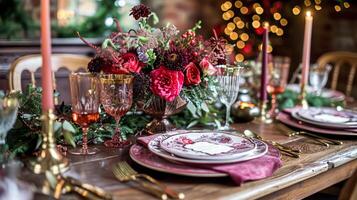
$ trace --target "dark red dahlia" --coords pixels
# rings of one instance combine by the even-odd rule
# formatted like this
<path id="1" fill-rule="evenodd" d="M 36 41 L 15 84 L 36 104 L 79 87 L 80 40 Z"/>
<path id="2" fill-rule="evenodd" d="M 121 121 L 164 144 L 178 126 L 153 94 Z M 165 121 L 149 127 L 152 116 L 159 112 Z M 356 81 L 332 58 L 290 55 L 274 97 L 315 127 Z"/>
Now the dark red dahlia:
<path id="1" fill-rule="evenodd" d="M 172 70 L 178 70 L 183 71 L 185 66 L 189 63 L 192 58 L 188 49 L 183 49 L 185 48 L 178 47 L 171 45 L 170 49 L 163 52 L 162 54 L 161 61 L 161 65 L 163 65 Z"/>
<path id="2" fill-rule="evenodd" d="M 138 4 L 140 5 L 134 6 L 131 10 L 130 15 L 131 15 L 137 20 L 141 18 L 143 18 L 148 17 L 151 12 L 149 8 L 143 4 Z"/>

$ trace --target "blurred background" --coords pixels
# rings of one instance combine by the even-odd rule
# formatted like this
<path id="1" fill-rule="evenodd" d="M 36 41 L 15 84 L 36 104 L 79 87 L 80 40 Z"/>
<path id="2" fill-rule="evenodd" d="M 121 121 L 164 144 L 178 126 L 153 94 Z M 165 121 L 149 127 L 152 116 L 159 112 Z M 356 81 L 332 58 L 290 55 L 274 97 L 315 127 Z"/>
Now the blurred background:
<path id="1" fill-rule="evenodd" d="M 77 31 L 94 43 L 99 45 L 104 37 L 108 36 L 115 27 L 113 17 L 118 18 L 124 30 L 127 31 L 136 25 L 132 17 L 128 15 L 132 6 L 141 3 L 148 5 L 160 18 L 160 25 L 164 25 L 169 22 L 175 25 L 181 30 L 186 30 L 193 26 L 198 20 L 202 21 L 201 33 L 206 37 L 211 37 L 213 28 L 222 36 L 226 37 L 230 44 L 230 48 L 233 52 L 232 58 L 238 61 L 257 60 L 259 53 L 259 47 L 262 36 L 262 22 L 267 21 L 271 24 L 270 48 L 272 55 L 287 56 L 291 58 L 290 75 L 297 67 L 301 61 L 304 25 L 304 17 L 306 10 L 311 10 L 314 17 L 311 62 L 314 63 L 318 57 L 327 52 L 334 51 L 344 51 L 357 52 L 357 5 L 356 1 L 332 0 L 299 0 L 289 1 L 263 0 L 259 1 L 245 0 L 142 0 L 51 0 L 51 9 L 53 46 L 53 53 L 69 53 L 93 55 L 94 51 L 82 43 L 76 36 Z M 1 89 L 7 89 L 7 73 L 11 62 L 16 58 L 23 55 L 39 53 L 40 49 L 39 37 L 40 25 L 39 21 L 40 13 L 40 0 L 0 0 L 0 79 Z"/>

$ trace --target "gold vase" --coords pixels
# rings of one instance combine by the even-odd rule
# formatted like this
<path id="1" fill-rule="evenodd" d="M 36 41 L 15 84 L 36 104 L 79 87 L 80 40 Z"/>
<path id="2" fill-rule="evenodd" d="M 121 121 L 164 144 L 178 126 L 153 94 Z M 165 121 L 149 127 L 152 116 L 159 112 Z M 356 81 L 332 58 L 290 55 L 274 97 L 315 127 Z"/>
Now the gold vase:
<path id="1" fill-rule="evenodd" d="M 140 109 L 147 114 L 153 117 L 154 119 L 146 125 L 146 127 L 145 131 L 150 134 L 164 133 L 168 131 L 172 130 L 175 128 L 173 124 L 171 124 L 167 118 L 172 115 L 176 114 L 180 112 L 186 107 L 187 103 L 188 102 L 179 96 L 175 98 L 172 102 L 165 101 L 165 100 L 159 97 L 155 96 L 154 96 L 147 102 L 139 102 L 138 104 Z"/>

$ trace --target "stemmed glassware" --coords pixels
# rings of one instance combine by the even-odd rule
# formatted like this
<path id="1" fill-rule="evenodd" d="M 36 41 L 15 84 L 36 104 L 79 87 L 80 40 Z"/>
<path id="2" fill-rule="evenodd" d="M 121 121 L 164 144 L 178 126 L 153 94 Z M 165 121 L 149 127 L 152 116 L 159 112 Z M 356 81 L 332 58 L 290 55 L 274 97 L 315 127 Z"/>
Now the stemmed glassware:
<path id="1" fill-rule="evenodd" d="M 235 66 L 231 65 L 220 65 L 215 67 L 217 68 L 217 73 L 215 77 L 218 83 L 218 87 L 217 90 L 219 99 L 226 107 L 226 118 L 225 125 L 219 129 L 223 130 L 228 130 L 230 129 L 229 124 L 230 113 L 232 104 L 236 101 L 238 95 L 239 89 L 240 76 L 242 68 L 242 67 Z"/>
<path id="2" fill-rule="evenodd" d="M 119 124 L 121 117 L 125 115 L 130 109 L 132 104 L 133 98 L 133 75 L 113 74 L 104 74 L 100 76 L 100 80 L 101 90 L 100 99 L 106 113 L 114 117 L 116 122 L 115 133 L 111 140 L 105 141 L 104 145 L 107 147 L 122 148 L 130 144 L 130 141 L 123 138 L 120 132 L 120 128 Z"/>
<path id="3" fill-rule="evenodd" d="M 277 95 L 283 93 L 285 90 L 287 84 L 289 72 L 290 64 L 290 58 L 277 56 L 278 57 L 273 57 L 273 58 L 268 67 L 268 79 L 267 92 L 272 95 L 271 96 L 272 100 L 271 101 L 271 116 L 272 114 L 273 118 L 278 111 L 278 108 Z"/>
<path id="4" fill-rule="evenodd" d="M 17 117 L 18 107 L 18 102 L 17 98 L 11 97 L 6 97 L 2 99 L 0 99 L 0 163 L 6 159 L 6 158 L 2 156 L 5 156 L 4 147 L 5 143 L 5 139 L 7 135 L 7 132 L 11 129 L 15 122 Z"/>
<path id="5" fill-rule="evenodd" d="M 100 101 L 99 96 L 100 91 L 99 82 L 98 78 L 94 74 L 87 72 L 79 72 L 70 74 L 70 85 L 72 105 L 72 118 L 75 123 L 81 126 L 83 134 L 82 143 L 82 149 L 75 149 L 68 151 L 72 154 L 79 155 L 83 155 L 94 154 L 98 152 L 98 149 L 94 148 L 89 148 L 87 144 L 87 134 L 89 127 L 89 125 L 95 122 L 99 119 L 99 105 Z"/>
<path id="6" fill-rule="evenodd" d="M 329 73 L 332 67 L 330 66 L 332 65 L 326 65 L 325 67 L 321 67 L 316 64 L 311 66 L 309 76 L 309 82 L 313 89 L 316 95 L 321 95 L 322 90 L 325 86 L 327 82 Z"/>

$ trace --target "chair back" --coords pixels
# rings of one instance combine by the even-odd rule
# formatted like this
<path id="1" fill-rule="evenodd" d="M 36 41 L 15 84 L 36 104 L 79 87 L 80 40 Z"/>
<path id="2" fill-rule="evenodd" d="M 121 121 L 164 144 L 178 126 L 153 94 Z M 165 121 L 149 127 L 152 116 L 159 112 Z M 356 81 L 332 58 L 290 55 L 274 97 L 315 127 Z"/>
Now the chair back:
<path id="1" fill-rule="evenodd" d="M 320 67 L 324 67 L 328 64 L 332 64 L 333 68 L 333 72 L 331 85 L 331 89 L 336 90 L 341 69 L 342 66 L 346 66 L 346 65 L 350 67 L 348 76 L 347 80 L 347 84 L 344 92 L 345 92 L 346 96 L 351 96 L 354 79 L 356 73 L 357 67 L 357 53 L 347 52 L 331 52 L 324 54 L 318 58 L 317 63 Z"/>
<path id="2" fill-rule="evenodd" d="M 22 91 L 21 76 L 24 71 L 29 71 L 31 78 L 31 84 L 36 87 L 36 82 L 35 73 L 42 65 L 42 58 L 40 54 L 35 54 L 33 55 L 29 55 L 23 56 L 18 58 L 11 64 L 9 74 L 9 87 L 11 91 L 15 90 Z M 81 69 L 86 69 L 87 65 L 91 58 L 87 56 L 83 55 L 65 54 L 52 54 L 51 59 L 52 65 L 53 79 L 53 87 L 55 91 L 57 88 L 55 72 L 59 70 L 60 68 L 64 68 L 71 72 L 77 71 Z M 55 103 L 58 103 L 58 99 L 55 99 Z"/>

